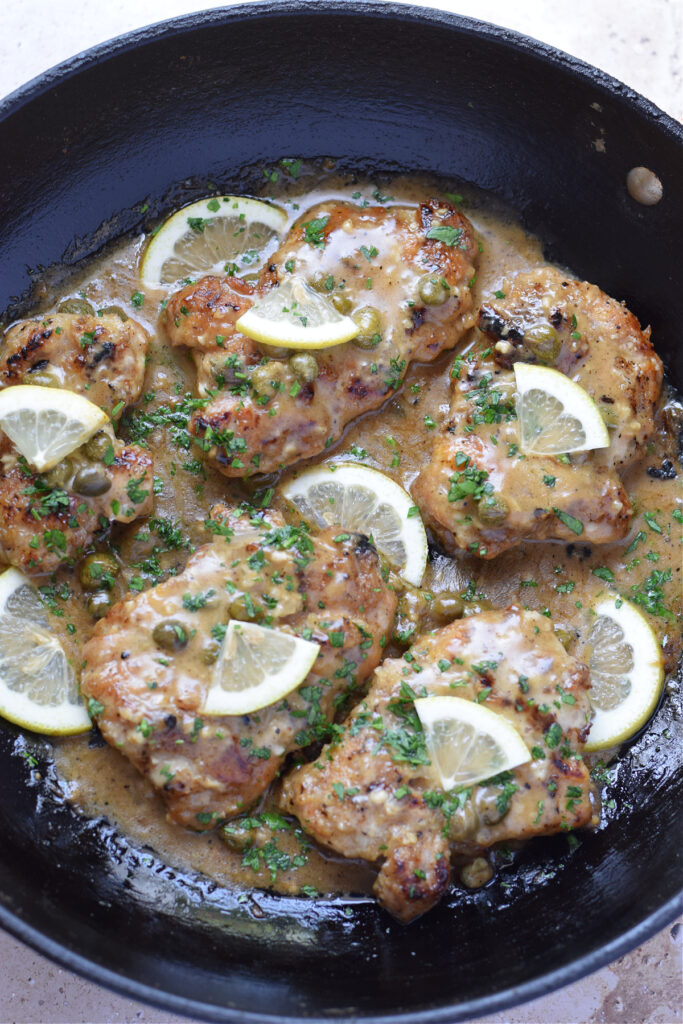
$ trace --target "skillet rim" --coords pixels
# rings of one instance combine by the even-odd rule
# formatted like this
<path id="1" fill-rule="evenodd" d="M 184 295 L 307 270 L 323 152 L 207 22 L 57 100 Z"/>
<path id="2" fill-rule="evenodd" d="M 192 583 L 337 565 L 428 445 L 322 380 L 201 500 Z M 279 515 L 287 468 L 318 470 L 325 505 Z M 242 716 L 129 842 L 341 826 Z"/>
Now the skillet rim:
<path id="1" fill-rule="evenodd" d="M 0 99 L 0 122 L 21 112 L 22 108 L 51 88 L 78 75 L 83 70 L 160 39 L 182 36 L 186 31 L 218 24 L 303 15 L 350 17 L 368 15 L 378 19 L 444 27 L 465 37 L 496 42 L 507 49 L 561 70 L 566 75 L 589 81 L 593 88 L 648 120 L 657 131 L 679 145 L 683 157 L 683 126 L 655 104 L 613 76 L 556 48 L 517 31 L 442 10 L 380 0 L 258 0 L 252 3 L 214 8 L 147 25 L 97 44 L 49 68 Z M 431 1024 L 463 1020 L 525 1003 L 556 990 L 594 972 L 644 942 L 672 922 L 683 910 L 683 884 L 680 891 L 616 939 L 556 970 L 543 973 L 522 984 L 460 1004 L 423 1011 L 363 1016 L 374 1024 Z M 260 1024 L 299 1020 L 295 1017 L 257 1013 L 213 1005 L 158 990 L 101 966 L 50 938 L 23 921 L 20 915 L 0 905 L 0 926 L 33 949 L 88 980 L 121 994 L 180 1014 L 211 1020 Z M 330 1016 L 305 1018 L 312 1024 L 328 1024 Z"/>

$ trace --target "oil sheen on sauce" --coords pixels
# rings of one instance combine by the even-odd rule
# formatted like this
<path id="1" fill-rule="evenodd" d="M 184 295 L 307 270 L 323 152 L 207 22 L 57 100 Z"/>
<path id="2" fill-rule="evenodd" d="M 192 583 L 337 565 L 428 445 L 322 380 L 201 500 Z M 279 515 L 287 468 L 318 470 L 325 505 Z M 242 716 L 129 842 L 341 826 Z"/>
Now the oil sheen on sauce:
<path id="1" fill-rule="evenodd" d="M 663 646 L 667 671 L 673 670 L 681 655 L 681 638 L 673 617 L 681 612 L 680 522 L 674 517 L 679 482 L 658 471 L 665 459 L 676 459 L 676 428 L 681 409 L 672 392 L 665 389 L 658 418 L 658 430 L 642 463 L 631 470 L 624 481 L 635 510 L 631 532 L 622 543 L 592 549 L 584 544 L 526 543 L 488 563 L 464 553 L 453 559 L 433 550 L 423 586 L 426 591 L 454 591 L 466 594 L 468 611 L 483 607 L 503 607 L 513 601 L 544 614 L 571 638 L 571 652 L 581 658 L 590 624 L 590 607 L 604 594 L 607 576 L 626 597 L 638 592 L 652 573 L 671 573 L 671 580 L 661 584 L 668 615 L 647 615 Z M 371 868 L 320 851 L 294 830 L 277 834 L 280 848 L 306 864 L 279 872 L 275 881 L 266 869 L 245 863 L 242 849 L 228 847 L 215 833 L 196 834 L 166 822 L 163 803 L 120 753 L 106 746 L 90 746 L 87 735 L 54 742 L 55 759 L 70 800 L 88 816 L 104 816 L 139 844 L 151 846 L 171 866 L 201 872 L 223 886 L 270 887 L 282 892 L 315 891 L 322 893 L 369 892 L 374 877 Z M 449 371 L 455 352 L 448 352 L 432 365 L 411 365 L 402 390 L 377 411 L 352 422 L 339 441 L 323 455 L 294 466 L 283 478 L 311 464 L 353 458 L 377 468 L 408 488 L 430 455 L 434 435 L 449 408 Z M 138 264 L 147 239 L 143 236 L 122 246 L 92 265 L 70 293 L 86 297 L 96 308 L 118 303 L 150 331 L 151 341 L 144 391 L 138 406 L 150 412 L 193 390 L 195 371 L 186 353 L 170 349 L 157 327 L 157 316 L 166 292 L 146 292 L 142 306 L 129 303 L 139 289 Z M 207 540 L 201 525 L 215 501 L 237 502 L 279 482 L 276 474 L 247 483 L 227 480 L 174 446 L 164 427 L 150 436 L 158 481 L 155 516 L 181 524 L 186 540 L 196 545 Z M 516 273 L 544 264 L 541 243 L 483 196 L 470 196 L 463 207 L 476 229 L 481 253 L 473 287 L 475 307 Z M 413 203 L 444 194 L 444 184 L 434 180 L 403 178 L 378 184 L 340 179 L 316 170 L 271 196 L 286 209 L 292 222 L 312 205 L 330 198 L 345 198 L 360 203 Z M 92 626 L 75 576 L 63 569 L 50 585 L 55 628 L 76 665 Z M 114 587 L 115 601 L 153 579 L 150 540 L 139 521 L 120 532 L 120 554 L 124 567 Z M 188 555 L 183 547 L 161 556 L 161 569 L 181 571 Z M 66 295 L 51 295 L 43 310 L 48 313 Z M 467 337 L 457 351 L 463 354 L 473 342 Z"/>

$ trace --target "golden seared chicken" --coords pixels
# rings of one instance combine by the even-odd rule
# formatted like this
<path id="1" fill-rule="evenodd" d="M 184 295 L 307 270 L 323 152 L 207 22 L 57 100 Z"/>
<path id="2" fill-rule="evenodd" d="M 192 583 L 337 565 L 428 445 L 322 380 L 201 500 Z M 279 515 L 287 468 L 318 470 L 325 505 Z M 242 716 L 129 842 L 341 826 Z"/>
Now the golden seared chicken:
<path id="1" fill-rule="evenodd" d="M 632 510 L 619 474 L 641 456 L 654 429 L 654 414 L 661 390 L 662 364 L 651 345 L 649 328 L 643 331 L 633 313 L 592 284 L 571 280 L 553 268 L 546 268 L 516 276 L 503 299 L 481 306 L 478 325 L 490 347 L 470 359 L 456 359 L 452 372 L 452 392 L 450 414 L 434 445 L 431 463 L 424 468 L 411 490 L 426 521 L 447 550 L 466 549 L 489 559 L 525 540 L 575 540 L 578 534 L 589 543 L 604 544 L 623 538 L 628 530 Z M 561 456 L 524 455 L 520 450 L 514 398 L 515 381 L 512 364 L 520 360 L 552 366 L 583 387 L 596 402 L 608 426 L 611 440 L 608 448 Z"/>
<path id="2" fill-rule="evenodd" d="M 62 387 L 82 394 L 117 419 L 126 406 L 136 401 L 142 391 L 148 336 L 142 327 L 132 319 L 122 320 L 120 316 L 106 314 L 101 316 L 59 313 L 41 319 L 20 321 L 6 332 L 0 348 L 0 386 L 8 386 L 22 383 Z"/>
<path id="3" fill-rule="evenodd" d="M 6 437 L 0 433 L 0 559 L 28 573 L 51 573 L 65 563 L 70 564 L 82 555 L 97 533 L 111 521 L 127 523 L 140 516 L 148 515 L 153 509 L 153 463 L 149 454 L 136 445 L 126 445 L 105 431 L 101 431 L 86 444 L 45 474 L 32 472 Z"/>
<path id="4" fill-rule="evenodd" d="M 207 277 L 181 290 L 170 301 L 162 318 L 171 343 L 186 345 L 196 354 L 199 395 L 214 394 L 213 400 L 193 417 L 191 428 L 213 464 L 227 476 L 242 477 L 253 471 L 269 472 L 321 452 L 339 438 L 347 422 L 378 407 L 399 388 L 411 361 L 430 361 L 455 344 L 473 323 L 469 283 L 474 274 L 475 243 L 470 223 L 447 203 L 434 200 L 416 207 L 361 207 L 345 202 L 325 202 L 311 209 L 296 222 L 262 273 L 256 288 L 230 278 Z M 348 343 L 310 353 L 290 353 L 253 342 L 236 332 L 235 322 L 257 298 L 293 276 L 299 277 L 328 297 L 340 312 L 352 316 L 360 326 L 358 336 Z"/>
<path id="5" fill-rule="evenodd" d="M 164 797 L 171 820 L 194 829 L 206 829 L 252 805 L 277 775 L 287 753 L 333 734 L 332 721 L 340 699 L 368 676 L 380 660 L 383 645 L 391 631 L 397 598 L 382 580 L 378 556 L 365 537 L 328 530 L 313 538 L 304 529 L 287 526 L 278 514 L 255 518 L 213 509 L 215 540 L 197 549 L 180 575 L 115 606 L 99 624 L 84 649 L 85 664 L 81 684 L 106 740 L 126 755 Z M 256 713 L 242 716 L 207 717 L 200 714 L 226 625 L 230 618 L 255 620 L 320 643 L 320 653 L 306 681 L 284 699 Z"/>
<path id="6" fill-rule="evenodd" d="M 324 748 L 316 762 L 296 768 L 284 781 L 281 807 L 298 817 L 304 828 L 321 844 L 345 856 L 382 863 L 374 888 L 381 905 L 407 923 L 434 905 L 448 886 L 452 853 L 476 856 L 497 842 L 555 833 L 589 824 L 594 819 L 589 773 L 580 755 L 592 714 L 587 694 L 589 670 L 565 652 L 545 617 L 513 607 L 467 617 L 417 640 L 406 660 L 388 659 L 376 670 L 368 694 L 345 722 L 343 736 Z M 450 695 L 478 702 L 512 722 L 531 752 L 531 762 L 473 787 L 444 792 L 432 776 L 423 733 L 412 700 L 426 695 Z"/>

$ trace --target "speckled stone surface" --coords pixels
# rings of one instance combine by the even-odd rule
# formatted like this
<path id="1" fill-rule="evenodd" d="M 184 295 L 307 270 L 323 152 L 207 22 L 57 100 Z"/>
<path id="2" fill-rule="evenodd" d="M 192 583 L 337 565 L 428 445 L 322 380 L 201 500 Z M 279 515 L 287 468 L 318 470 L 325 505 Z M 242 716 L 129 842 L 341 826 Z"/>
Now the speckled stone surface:
<path id="1" fill-rule="evenodd" d="M 524 32 L 594 64 L 630 85 L 677 119 L 683 119 L 683 0 L 522 0 L 516 4 L 506 0 L 422 0 L 422 5 L 448 9 Z M 547 997 L 481 1020 L 477 1024 L 678 1024 L 683 1003 L 682 924 L 669 927 L 636 950 L 602 970 Z M 192 11 L 223 6 L 206 0 L 114 0 L 97 5 L 90 0 L 25 0 L 0 4 L 0 96 L 80 50 L 134 28 Z M 57 967 L 4 933 L 0 933 L 0 1024 L 135 1024 L 169 1024 L 186 1020 L 115 995 Z"/>

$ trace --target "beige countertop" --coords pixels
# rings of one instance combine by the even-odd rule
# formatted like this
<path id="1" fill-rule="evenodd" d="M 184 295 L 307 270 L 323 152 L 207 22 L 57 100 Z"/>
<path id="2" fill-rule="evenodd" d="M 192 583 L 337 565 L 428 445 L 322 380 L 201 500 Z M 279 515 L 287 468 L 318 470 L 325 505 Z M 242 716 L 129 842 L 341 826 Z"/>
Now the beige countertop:
<path id="1" fill-rule="evenodd" d="M 446 9 L 515 29 L 558 47 L 605 70 L 648 97 L 670 115 L 683 120 L 683 1 L 679 0 L 524 0 L 514 5 L 507 0 L 422 0 L 422 5 Z M 675 1024 L 680 1021 L 683 986 L 681 943 L 683 928 L 679 924 L 669 927 L 636 950 L 602 970 L 558 992 L 518 1008 L 481 1019 L 477 1024 Z M 90 0 L 25 0 L 0 6 L 0 96 L 73 54 L 121 33 L 165 18 L 224 5 L 206 0 L 113 0 L 97 5 Z M 182 1019 L 117 996 L 58 967 L 0 931 L 0 1024 L 118 1024 L 178 1022 Z"/>

